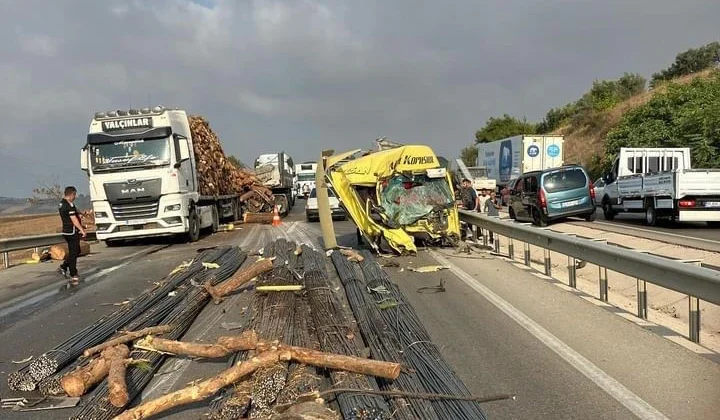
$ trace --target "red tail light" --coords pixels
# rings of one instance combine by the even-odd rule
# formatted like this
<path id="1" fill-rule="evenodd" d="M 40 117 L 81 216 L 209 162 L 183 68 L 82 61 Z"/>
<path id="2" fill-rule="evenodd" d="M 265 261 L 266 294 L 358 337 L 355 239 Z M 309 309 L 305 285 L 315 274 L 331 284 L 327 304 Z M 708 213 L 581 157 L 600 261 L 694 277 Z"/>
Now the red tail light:
<path id="1" fill-rule="evenodd" d="M 538 199 L 540 207 L 544 209 L 545 208 L 547 207 L 547 203 L 545 194 L 543 189 L 541 189 L 539 190 Z"/>
<path id="2" fill-rule="evenodd" d="M 685 199 L 679 201 L 679 207 L 686 207 L 684 208 L 691 207 L 695 207 L 696 205 L 696 201 L 693 199 Z"/>
<path id="3" fill-rule="evenodd" d="M 595 188 L 593 183 L 591 181 L 589 184 L 589 189 L 590 197 L 593 199 L 591 200 L 595 200 L 596 196 Z"/>

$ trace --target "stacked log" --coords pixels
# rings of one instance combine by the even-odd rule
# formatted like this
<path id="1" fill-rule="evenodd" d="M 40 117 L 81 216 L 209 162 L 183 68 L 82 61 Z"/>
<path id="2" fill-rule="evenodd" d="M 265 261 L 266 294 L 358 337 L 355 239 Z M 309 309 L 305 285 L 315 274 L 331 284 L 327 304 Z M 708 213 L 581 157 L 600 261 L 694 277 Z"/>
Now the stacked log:
<path id="1" fill-rule="evenodd" d="M 201 195 L 212 196 L 239 194 L 242 202 L 246 204 L 248 211 L 258 212 L 271 211 L 274 204 L 274 198 L 271 190 L 263 186 L 257 179 L 252 171 L 236 167 L 225 155 L 218 136 L 210 127 L 208 122 L 202 116 L 189 116 L 188 118 L 193 140 L 195 158 L 199 181 L 199 190 Z"/>
<path id="2" fill-rule="evenodd" d="M 68 253 L 69 252 L 67 243 L 63 243 L 50 246 L 49 253 L 50 257 L 54 260 L 63 260 Z M 85 241 L 80 241 L 80 252 L 79 256 L 84 256 L 90 254 L 90 244 Z"/>

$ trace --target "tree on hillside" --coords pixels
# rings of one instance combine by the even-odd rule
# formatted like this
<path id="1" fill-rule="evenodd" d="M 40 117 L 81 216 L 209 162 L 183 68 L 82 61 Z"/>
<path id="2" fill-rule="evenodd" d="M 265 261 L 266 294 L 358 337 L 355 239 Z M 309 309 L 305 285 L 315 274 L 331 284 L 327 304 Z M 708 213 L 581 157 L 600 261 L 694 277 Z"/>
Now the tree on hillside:
<path id="1" fill-rule="evenodd" d="M 58 202 L 64 198 L 64 189 L 56 180 L 51 183 L 42 183 L 36 188 L 32 189 L 32 197 L 28 201 L 32 204 L 36 204 L 40 202 L 50 200 Z"/>
<path id="2" fill-rule="evenodd" d="M 233 155 L 228 155 L 227 158 L 232 164 L 238 168 L 243 169 L 247 167 L 245 164 L 236 157 Z"/>
<path id="3" fill-rule="evenodd" d="M 665 93 L 655 95 L 650 101 L 626 113 L 618 125 L 608 133 L 606 143 L 606 156 L 603 162 L 606 169 L 621 147 L 691 147 L 693 166 L 715 168 L 720 166 L 720 74 L 716 74 L 706 79 L 697 79 L 688 84 L 670 84 Z"/>
<path id="4" fill-rule="evenodd" d="M 485 126 L 475 133 L 476 143 L 485 143 L 490 142 L 504 138 L 522 134 L 534 134 L 537 130 L 536 124 L 528 123 L 524 117 L 522 121 L 505 113 L 503 116 L 498 118 L 492 117 L 486 122 Z"/>
<path id="5" fill-rule="evenodd" d="M 470 145 L 461 149 L 460 153 L 460 157 L 465 165 L 470 167 L 471 166 L 475 166 L 477 161 L 478 153 L 478 148 L 474 145 Z"/>
<path id="6" fill-rule="evenodd" d="M 690 49 L 677 55 L 674 63 L 667 68 L 657 73 L 653 74 L 650 84 L 651 88 L 657 86 L 660 82 L 668 80 L 707 69 L 720 64 L 720 42 L 716 41 L 698 48 Z"/>

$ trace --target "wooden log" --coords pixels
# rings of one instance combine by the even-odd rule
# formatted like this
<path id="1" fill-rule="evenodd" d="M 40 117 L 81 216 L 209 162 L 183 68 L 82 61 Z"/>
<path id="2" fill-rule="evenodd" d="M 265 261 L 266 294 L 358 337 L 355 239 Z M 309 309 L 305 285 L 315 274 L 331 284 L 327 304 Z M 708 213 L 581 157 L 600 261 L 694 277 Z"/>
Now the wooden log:
<path id="1" fill-rule="evenodd" d="M 261 353 L 253 358 L 231 367 L 211 378 L 196 384 L 143 403 L 118 415 L 114 420 L 141 420 L 180 406 L 203 400 L 215 394 L 221 389 L 235 383 L 254 372 L 259 368 L 268 367 L 282 360 L 286 360 L 289 356 L 277 350 Z"/>
<path id="2" fill-rule="evenodd" d="M 216 343 L 211 344 L 193 343 L 162 339 L 151 336 L 147 337 L 136 344 L 136 348 L 188 356 L 194 357 L 211 358 L 218 358 L 225 357 L 238 351 L 245 350 L 254 349 L 259 341 L 257 335 L 253 330 L 246 331 L 237 336 L 227 336 L 219 337 Z"/>
<path id="3" fill-rule="evenodd" d="M 119 337 L 110 340 L 93 347 L 87 349 L 83 352 L 83 356 L 88 357 L 96 353 L 100 352 L 106 348 L 129 342 L 147 335 L 158 335 L 172 331 L 174 327 L 170 325 L 159 325 L 127 333 Z"/>
<path id="4" fill-rule="evenodd" d="M 244 223 L 251 223 L 268 224 L 272 223 L 273 217 L 273 213 L 245 213 L 243 217 Z"/>
<path id="5" fill-rule="evenodd" d="M 104 350 L 101 355 L 93 360 L 87 365 L 75 371 L 64 376 L 61 380 L 61 385 L 66 394 L 71 397 L 79 397 L 83 395 L 96 384 L 104 379 L 108 375 L 110 367 L 110 360 L 113 359 L 117 352 L 122 350 L 115 347 L 111 347 Z"/>
<path id="6" fill-rule="evenodd" d="M 365 258 L 356 251 L 352 249 L 340 249 L 340 253 L 345 256 L 348 257 L 348 260 L 354 262 L 363 262 Z"/>
<path id="7" fill-rule="evenodd" d="M 52 245 L 49 250 L 49 254 L 53 260 L 64 260 L 66 256 L 69 252 L 67 243 Z M 79 256 L 84 256 L 90 254 L 90 244 L 85 241 L 80 241 L 80 252 Z"/>
<path id="8" fill-rule="evenodd" d="M 253 263 L 248 267 L 239 271 L 229 279 L 217 286 L 213 286 L 209 281 L 204 284 L 204 288 L 206 289 L 213 299 L 214 303 L 218 304 L 221 303 L 224 297 L 232 293 L 248 282 L 261 274 L 272 270 L 273 264 L 271 259 L 263 259 Z"/>
<path id="9" fill-rule="evenodd" d="M 111 357 L 108 378 L 109 400 L 112 405 L 119 408 L 125 407 L 129 401 L 129 395 L 126 382 L 127 357 L 129 356 L 129 349 L 125 344 L 121 344 L 113 348 L 118 349 Z"/>
<path id="10" fill-rule="evenodd" d="M 352 356 L 322 352 L 317 350 L 285 345 L 279 345 L 277 348 L 290 354 L 291 360 L 300 363 L 329 369 L 345 371 L 394 380 L 400 375 L 401 367 L 399 363 L 389 362 Z"/>

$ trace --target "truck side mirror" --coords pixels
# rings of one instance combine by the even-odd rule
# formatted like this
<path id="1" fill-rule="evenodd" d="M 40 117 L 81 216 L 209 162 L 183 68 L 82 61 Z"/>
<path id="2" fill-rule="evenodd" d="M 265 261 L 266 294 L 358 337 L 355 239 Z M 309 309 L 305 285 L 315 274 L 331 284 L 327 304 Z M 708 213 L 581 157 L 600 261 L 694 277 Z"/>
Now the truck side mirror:
<path id="1" fill-rule="evenodd" d="M 88 172 L 89 166 L 88 152 L 87 148 L 82 148 L 81 151 L 80 164 L 81 170 Z"/>

